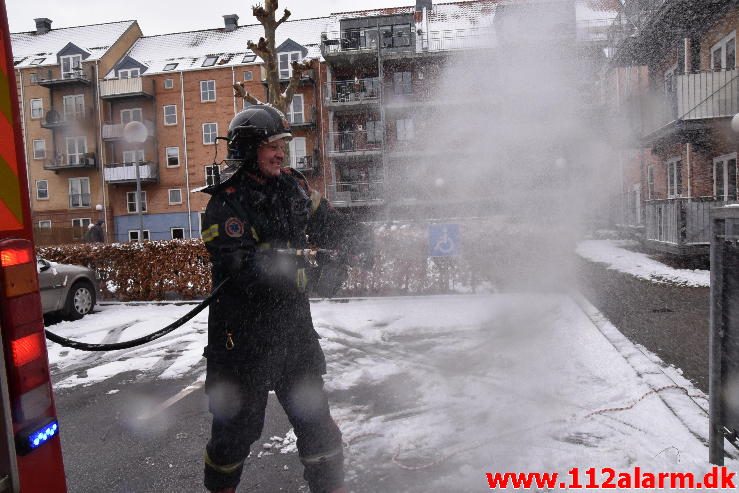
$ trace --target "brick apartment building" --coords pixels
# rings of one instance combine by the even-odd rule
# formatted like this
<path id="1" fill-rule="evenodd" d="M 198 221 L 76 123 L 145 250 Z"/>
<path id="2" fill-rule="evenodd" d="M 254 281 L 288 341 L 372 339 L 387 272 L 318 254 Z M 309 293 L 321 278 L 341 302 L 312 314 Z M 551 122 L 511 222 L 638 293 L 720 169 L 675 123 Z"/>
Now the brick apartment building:
<path id="1" fill-rule="evenodd" d="M 612 114 L 617 117 L 623 174 L 623 223 L 640 229 L 647 244 L 656 250 L 681 255 L 706 254 L 709 246 L 709 212 L 711 208 L 737 202 L 737 154 L 739 137 L 730 127 L 731 118 L 739 112 L 739 82 L 736 55 L 736 33 L 739 26 L 739 5 L 733 0 L 714 0 L 702 2 L 667 0 L 627 1 L 612 30 L 612 59 L 607 75 Z"/>
<path id="2" fill-rule="evenodd" d="M 109 241 L 152 240 L 199 237 L 200 217 L 209 197 L 191 191 L 210 182 L 226 153 L 225 143 L 215 137 L 226 135 L 229 121 L 244 105 L 233 97 L 233 83 L 243 81 L 249 93 L 266 100 L 262 61 L 245 46 L 263 35 L 262 25 L 239 25 L 237 15 L 225 15 L 223 28 L 143 37 L 135 21 L 51 30 L 51 21 L 39 18 L 36 32 L 12 34 L 23 112 L 34 218 L 40 243 L 75 241 L 90 221 L 105 218 Z M 277 31 L 280 75 L 286 81 L 290 74 L 289 61 L 313 59 L 314 69 L 304 76 L 288 113 L 295 137 L 290 145 L 290 164 L 304 172 L 315 188 L 322 191 L 335 206 L 364 217 L 395 214 L 436 200 L 422 195 L 428 187 L 412 163 L 432 159 L 419 137 L 445 101 L 431 90 L 449 62 L 461 55 L 490 51 L 489 37 L 506 10 L 509 18 L 517 1 L 481 0 L 433 4 L 430 0 L 419 0 L 409 7 L 339 13 L 325 17 L 284 22 Z M 569 35 L 599 64 L 607 26 L 617 14 L 611 2 L 603 0 L 554 0 L 543 3 L 565 5 Z M 126 122 L 141 121 L 147 130 L 138 143 L 125 140 L 123 130 Z M 584 78 L 586 85 L 594 85 L 595 68 Z"/>

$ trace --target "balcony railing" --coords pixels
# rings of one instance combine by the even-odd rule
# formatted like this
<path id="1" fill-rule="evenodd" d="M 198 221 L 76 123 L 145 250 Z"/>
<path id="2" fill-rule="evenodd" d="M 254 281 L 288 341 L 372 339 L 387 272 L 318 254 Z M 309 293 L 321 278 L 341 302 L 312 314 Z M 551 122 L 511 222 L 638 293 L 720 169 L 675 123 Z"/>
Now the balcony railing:
<path id="1" fill-rule="evenodd" d="M 45 162 L 43 166 L 46 170 L 58 171 L 66 169 L 95 168 L 97 165 L 97 159 L 94 153 L 88 153 L 81 156 L 74 155 L 72 156 L 67 156 L 62 154 L 58 155 L 55 159 Z"/>
<path id="2" fill-rule="evenodd" d="M 382 202 L 384 195 L 384 183 L 379 179 L 374 181 L 356 182 L 352 181 L 348 182 L 338 182 L 328 187 L 328 197 L 330 202 L 336 206 L 341 206 L 364 205 Z"/>
<path id="3" fill-rule="evenodd" d="M 378 36 L 376 27 L 363 30 L 350 29 L 341 31 L 323 32 L 322 37 L 321 49 L 324 56 L 329 55 L 365 53 L 373 54 L 379 51 L 404 53 L 409 52 L 421 53 L 426 52 L 449 51 L 488 47 L 492 38 L 493 29 L 489 27 L 471 28 L 439 30 L 418 33 L 413 30 L 382 33 L 382 42 Z"/>
<path id="4" fill-rule="evenodd" d="M 356 79 L 352 80 L 331 82 L 326 84 L 327 100 L 328 103 L 344 103 L 367 102 L 373 102 L 378 101 L 381 95 L 381 87 L 379 78 L 373 78 Z"/>
<path id="5" fill-rule="evenodd" d="M 94 114 L 93 108 L 78 108 L 73 112 L 61 113 L 53 108 L 46 112 L 45 116 L 41 124 L 41 128 L 54 129 L 67 127 L 75 123 L 88 123 L 92 121 Z"/>
<path id="6" fill-rule="evenodd" d="M 64 85 L 71 85 L 80 84 L 89 85 L 91 82 L 90 74 L 91 70 L 80 66 L 78 69 L 63 74 L 60 72 L 55 74 L 53 70 L 49 68 L 46 74 L 40 73 L 38 80 L 38 85 L 45 87 L 50 87 Z"/>
<path id="7" fill-rule="evenodd" d="M 312 156 L 302 156 L 297 158 L 294 165 L 296 169 L 303 171 L 309 171 L 314 169 L 314 161 Z"/>
<path id="8" fill-rule="evenodd" d="M 369 132 L 365 130 L 359 131 L 329 132 L 328 138 L 329 142 L 328 148 L 330 153 L 347 153 L 369 151 L 379 151 L 382 147 L 382 138 L 377 131 L 373 132 Z"/>
<path id="9" fill-rule="evenodd" d="M 154 93 L 153 79 L 138 77 L 137 78 L 101 80 L 100 84 L 100 96 L 104 99 L 110 99 L 145 96 L 146 97 L 153 97 Z"/>
<path id="10" fill-rule="evenodd" d="M 650 102 L 654 107 L 644 113 L 646 117 L 644 124 L 645 134 L 648 135 L 675 121 L 686 121 L 728 117 L 732 117 L 739 112 L 739 69 L 730 70 L 699 72 L 675 76 L 673 89 L 666 93 L 657 94 Z"/>
<path id="11" fill-rule="evenodd" d="M 119 140 L 123 138 L 123 130 L 126 124 L 113 124 L 107 123 L 103 125 L 102 134 L 102 138 L 105 140 Z M 147 129 L 148 133 L 147 137 L 150 138 L 154 136 L 155 130 L 155 124 L 151 121 L 147 120 L 143 122 Z"/>
<path id="12" fill-rule="evenodd" d="M 79 194 L 69 194 L 69 208 L 86 208 L 91 206 L 91 197 L 90 193 L 81 193 Z"/>
<path id="13" fill-rule="evenodd" d="M 158 182 L 158 167 L 156 163 L 150 162 L 144 163 L 118 163 L 106 165 L 104 171 L 105 182 L 113 184 L 132 183 L 136 183 L 136 166 L 138 166 L 140 182 Z"/>

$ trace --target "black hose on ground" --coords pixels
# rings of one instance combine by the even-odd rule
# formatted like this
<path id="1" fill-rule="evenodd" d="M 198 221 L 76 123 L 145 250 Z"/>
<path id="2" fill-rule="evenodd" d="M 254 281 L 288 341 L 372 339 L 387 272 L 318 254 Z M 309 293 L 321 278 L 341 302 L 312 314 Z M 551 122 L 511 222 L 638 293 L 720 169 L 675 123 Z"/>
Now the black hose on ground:
<path id="1" fill-rule="evenodd" d="M 52 341 L 63 346 L 84 351 L 110 351 L 130 348 L 148 343 L 169 333 L 186 323 L 203 310 L 210 305 L 216 295 L 231 278 L 227 278 L 214 288 L 210 295 L 193 309 L 182 317 L 165 327 L 149 335 L 128 341 L 116 343 L 104 344 L 93 344 L 76 341 L 62 337 L 48 330 L 45 331 L 47 338 Z"/>

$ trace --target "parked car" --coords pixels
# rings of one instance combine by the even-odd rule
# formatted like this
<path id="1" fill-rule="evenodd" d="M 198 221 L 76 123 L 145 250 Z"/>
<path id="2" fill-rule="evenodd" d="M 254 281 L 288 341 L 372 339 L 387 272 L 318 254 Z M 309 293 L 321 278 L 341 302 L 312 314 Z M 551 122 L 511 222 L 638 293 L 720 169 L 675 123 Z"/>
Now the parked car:
<path id="1" fill-rule="evenodd" d="M 64 319 L 76 320 L 91 312 L 96 303 L 96 294 L 98 290 L 99 277 L 95 271 L 86 267 L 51 262 L 39 257 L 37 261 L 37 269 L 39 276 L 39 285 L 42 307 L 44 315 L 59 312 Z"/>

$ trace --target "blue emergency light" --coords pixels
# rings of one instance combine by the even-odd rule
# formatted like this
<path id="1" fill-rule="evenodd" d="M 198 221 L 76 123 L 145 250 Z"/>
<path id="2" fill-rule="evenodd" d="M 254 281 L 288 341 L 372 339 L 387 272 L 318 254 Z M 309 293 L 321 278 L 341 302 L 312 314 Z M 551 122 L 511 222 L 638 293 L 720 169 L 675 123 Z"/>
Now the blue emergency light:
<path id="1" fill-rule="evenodd" d="M 35 427 L 24 430 L 18 433 L 16 442 L 18 455 L 24 455 L 38 448 L 58 434 L 59 427 L 56 419 L 50 419 L 44 423 L 41 427 Z"/>

